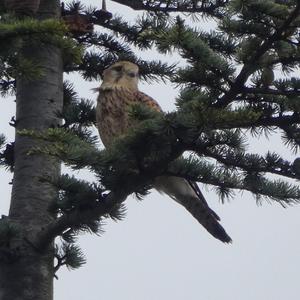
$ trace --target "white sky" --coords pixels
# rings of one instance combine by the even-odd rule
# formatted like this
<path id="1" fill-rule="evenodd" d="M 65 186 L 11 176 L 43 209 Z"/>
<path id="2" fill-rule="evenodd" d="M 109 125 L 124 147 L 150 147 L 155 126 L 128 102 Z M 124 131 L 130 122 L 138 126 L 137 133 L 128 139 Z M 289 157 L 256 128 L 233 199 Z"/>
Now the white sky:
<path id="1" fill-rule="evenodd" d="M 76 271 L 60 270 L 58 274 L 59 280 L 55 282 L 55 300 L 120 300 L 177 300 L 181 299 L 196 300 L 227 300 L 231 299 L 256 300 L 299 300 L 300 288 L 299 281 L 300 269 L 299 206 L 284 209 L 276 204 L 257 207 L 254 198 L 246 192 L 237 195 L 230 203 L 220 204 L 214 191 L 203 189 L 209 204 L 221 217 L 223 226 L 233 239 L 233 245 L 225 245 L 210 236 L 184 209 L 166 196 L 161 195 L 154 191 L 141 202 L 131 197 L 127 200 L 128 213 L 124 221 L 116 223 L 110 221 L 105 227 L 106 232 L 100 237 L 88 235 L 80 237 L 80 245 L 84 251 L 88 260 L 86 265 Z M 142 90 L 156 99 L 166 111 L 173 109 L 176 92 L 170 84 L 140 85 Z M 10 99 L 1 99 L 0 104 L 1 115 L 0 130 L 13 139 L 13 128 L 7 124 L 14 113 L 14 102 Z M 0 170 L 0 187 L 2 194 L 0 205 L 0 213 L 7 214 L 9 203 L 11 174 Z M 257 151 L 274 150 L 290 158 L 290 153 L 280 145 L 279 139 L 275 136 L 268 140 L 262 139 L 249 147 Z M 97 82 L 85 82 L 77 77 L 71 76 L 81 97 L 96 99 L 96 95 L 90 92 L 90 88 L 97 86 Z M 108 9 L 113 12 L 117 12 L 130 18 L 134 15 L 133 11 L 107 0 Z M 147 59 L 154 59 L 153 53 L 141 57 Z M 84 1 L 98 6 L 100 1 Z M 82 173 L 85 179 L 93 178 L 88 174 Z M 166 56 L 166 60 L 173 59 Z"/>

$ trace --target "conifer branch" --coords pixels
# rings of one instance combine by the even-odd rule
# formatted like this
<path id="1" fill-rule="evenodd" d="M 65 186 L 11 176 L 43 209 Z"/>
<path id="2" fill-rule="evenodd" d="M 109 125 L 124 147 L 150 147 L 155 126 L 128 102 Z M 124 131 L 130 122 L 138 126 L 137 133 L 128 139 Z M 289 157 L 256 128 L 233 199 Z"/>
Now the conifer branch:
<path id="1" fill-rule="evenodd" d="M 300 4 L 298 1 L 297 5 L 282 25 L 268 38 L 262 43 L 254 53 L 247 61 L 242 68 L 239 74 L 236 78 L 229 91 L 213 104 L 214 107 L 225 107 L 234 100 L 235 97 L 244 89 L 244 85 L 251 74 L 255 71 L 253 67 L 258 60 L 273 46 L 274 42 L 279 40 L 284 39 L 284 32 L 293 21 L 298 17 L 300 9 Z"/>
<path id="2" fill-rule="evenodd" d="M 212 16 L 219 17 L 220 15 L 219 9 L 223 8 L 228 2 L 228 0 L 204 1 L 176 1 L 172 0 L 162 1 L 152 1 L 146 0 L 148 1 L 134 0 L 135 1 L 127 0 L 113 0 L 113 1 L 123 5 L 125 5 L 135 10 L 142 10 L 167 13 L 174 12 L 197 13 L 201 13 Z"/>
<path id="3" fill-rule="evenodd" d="M 108 214 L 112 211 L 123 202 L 125 201 L 127 197 L 130 193 L 129 191 L 124 191 L 122 192 L 113 192 L 109 193 L 103 201 L 99 202 L 97 206 L 93 206 L 92 208 L 88 208 L 82 211 L 74 211 L 68 214 L 66 214 L 58 218 L 57 220 L 50 224 L 42 230 L 34 243 L 38 249 L 44 250 L 50 242 L 56 237 L 60 235 L 65 231 L 71 228 L 79 228 L 86 223 L 90 223 L 92 220 L 99 219 L 103 216 Z"/>
<path id="4" fill-rule="evenodd" d="M 171 163 L 168 169 L 165 173 L 165 175 L 172 176 L 177 176 L 185 178 L 189 180 L 211 185 L 216 187 L 220 190 L 227 190 L 230 194 L 230 190 L 246 190 L 254 194 L 259 200 L 262 196 L 268 199 L 272 199 L 284 206 L 288 205 L 292 205 L 300 202 L 300 191 L 299 187 L 281 180 L 269 180 L 261 173 L 253 170 L 242 173 L 234 169 L 217 167 L 213 164 L 194 157 L 187 160 L 177 160 Z"/>
<path id="5" fill-rule="evenodd" d="M 293 169 L 293 164 L 285 160 L 275 153 L 269 153 L 264 157 L 257 154 L 253 154 L 241 152 L 241 153 L 225 150 L 227 151 L 219 151 L 215 149 L 212 150 L 207 148 L 205 150 L 201 149 L 201 153 L 208 157 L 214 158 L 220 163 L 227 167 L 234 168 L 239 168 L 245 171 L 249 172 L 266 173 L 270 173 L 294 179 L 300 179 L 299 174 L 295 173 Z M 197 147 L 193 147 L 193 150 L 197 152 Z"/>
<path id="6" fill-rule="evenodd" d="M 67 27 L 61 22 L 56 20 L 48 19 L 50 20 L 39 21 L 32 19 L 25 19 L 25 20 L 12 23 L 13 22 L 7 23 L 4 22 L 0 24 L 0 39 L 5 39 L 12 38 L 20 36 L 32 35 L 55 34 L 64 35 L 67 31 Z"/>
<path id="7" fill-rule="evenodd" d="M 280 95 L 289 97 L 290 96 L 300 96 L 300 90 L 281 90 L 268 88 L 258 87 L 260 88 L 247 87 L 243 87 L 241 91 L 242 95 L 246 94 L 263 95 Z"/>

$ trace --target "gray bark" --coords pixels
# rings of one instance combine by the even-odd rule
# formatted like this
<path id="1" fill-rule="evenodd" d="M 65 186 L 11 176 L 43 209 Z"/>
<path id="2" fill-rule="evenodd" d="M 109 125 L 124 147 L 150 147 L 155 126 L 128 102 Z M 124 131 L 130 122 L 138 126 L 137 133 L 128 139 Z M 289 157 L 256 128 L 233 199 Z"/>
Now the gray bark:
<path id="1" fill-rule="evenodd" d="M 41 252 L 32 242 L 41 230 L 49 224 L 55 218 L 48 211 L 49 205 L 56 196 L 56 190 L 49 184 L 39 180 L 46 176 L 57 176 L 60 171 L 59 163 L 42 155 L 28 155 L 27 152 L 35 145 L 41 146 L 43 142 L 38 142 L 29 137 L 20 136 L 16 131 L 15 146 L 15 166 L 13 182 L 11 205 L 8 220 L 18 227 L 20 231 L 18 237 L 12 240 L 10 246 L 15 252 L 18 258 L 6 261 L 0 261 L 0 300 L 53 300 L 53 260 L 54 256 L 53 243 L 49 245 Z M 16 122 L 16 130 L 27 129 L 41 130 L 58 125 L 59 123 L 56 113 L 62 109 L 63 96 L 62 87 L 62 64 L 60 50 L 50 45 L 44 45 L 39 47 L 28 45 L 24 50 L 23 56 L 36 60 L 43 69 L 43 75 L 37 79 L 31 81 L 21 77 L 17 79 Z M 59 2 L 55 0 L 42 0 L 37 17 L 41 19 L 52 17 L 59 17 Z"/>

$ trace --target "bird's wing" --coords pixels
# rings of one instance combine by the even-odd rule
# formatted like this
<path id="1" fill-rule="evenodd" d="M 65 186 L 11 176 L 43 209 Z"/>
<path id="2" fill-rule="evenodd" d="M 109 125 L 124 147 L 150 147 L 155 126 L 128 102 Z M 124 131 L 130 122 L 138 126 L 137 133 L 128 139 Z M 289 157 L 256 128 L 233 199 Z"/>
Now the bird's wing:
<path id="1" fill-rule="evenodd" d="M 202 202 L 204 206 L 208 207 L 207 208 L 216 219 L 216 220 L 220 221 L 220 217 L 209 207 L 207 202 L 203 194 L 199 188 L 199 187 L 196 182 L 194 182 L 190 180 L 186 180 L 192 188 L 198 197 Z"/>
<path id="2" fill-rule="evenodd" d="M 155 188 L 160 192 L 164 192 L 187 209 L 197 220 L 200 223 L 205 227 L 207 231 L 215 237 L 223 242 L 228 243 L 232 241 L 224 229 L 219 222 L 220 220 L 219 216 L 210 208 L 196 182 L 190 181 L 179 177 L 171 176 L 160 176 L 155 179 Z M 157 111 L 162 112 L 162 110 L 158 103 L 151 97 L 137 90 L 136 101 L 140 102 Z"/>
<path id="3" fill-rule="evenodd" d="M 200 224 L 204 226 L 206 230 L 216 238 L 226 243 L 230 243 L 232 241 L 224 229 L 219 222 L 220 218 L 208 205 L 203 195 L 195 182 L 192 182 L 179 177 L 171 176 L 160 176 L 155 179 L 154 187 L 160 192 L 167 193 L 170 197 L 183 206 L 195 217 Z"/>
<path id="4" fill-rule="evenodd" d="M 159 112 L 163 112 L 161 108 L 157 102 L 151 97 L 144 93 L 140 91 L 137 91 L 136 96 L 136 101 L 137 101 L 144 104 L 150 108 Z"/>

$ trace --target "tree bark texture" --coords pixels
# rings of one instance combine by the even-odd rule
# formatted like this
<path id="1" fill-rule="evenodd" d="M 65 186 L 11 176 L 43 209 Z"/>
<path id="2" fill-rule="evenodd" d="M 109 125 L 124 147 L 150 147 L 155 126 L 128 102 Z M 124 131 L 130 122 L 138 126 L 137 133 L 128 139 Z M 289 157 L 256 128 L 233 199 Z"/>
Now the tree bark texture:
<path id="1" fill-rule="evenodd" d="M 23 56 L 28 59 L 36 61 L 43 71 L 42 76 L 32 81 L 22 77 L 17 78 L 16 117 L 16 132 L 14 157 L 15 161 L 11 205 L 8 220 L 19 229 L 19 235 L 12 240 L 10 247 L 14 252 L 17 258 L 10 261 L 0 261 L 0 300 L 53 300 L 53 262 L 54 254 L 53 245 L 48 246 L 45 251 L 41 251 L 35 247 L 34 242 L 39 232 L 53 220 L 54 216 L 49 213 L 48 209 L 50 204 L 56 196 L 57 192 L 53 186 L 40 180 L 46 176 L 51 177 L 57 176 L 60 171 L 59 163 L 43 155 L 28 155 L 28 151 L 34 146 L 43 146 L 42 142 L 38 142 L 31 138 L 18 135 L 18 130 L 31 129 L 39 131 L 58 125 L 60 121 L 56 113 L 62 109 L 63 98 L 62 83 L 62 63 L 60 50 L 50 45 L 33 46 L 29 44 L 24 49 Z M 40 19 L 59 17 L 59 1 L 53 0 L 42 0 L 36 17 Z"/>

